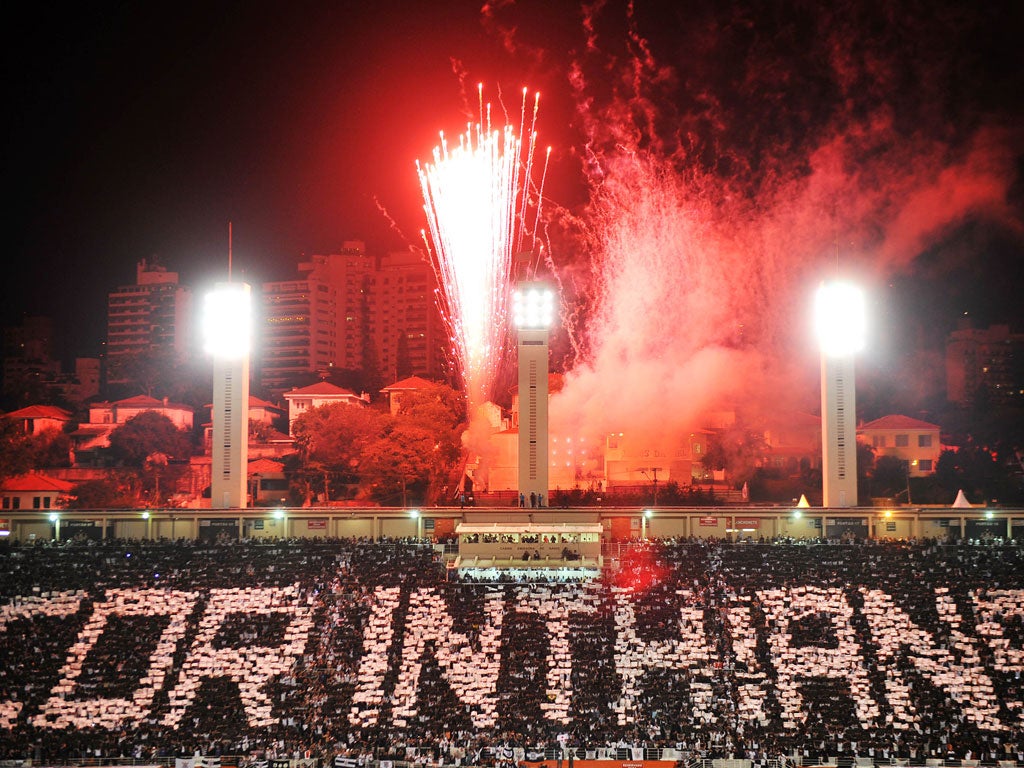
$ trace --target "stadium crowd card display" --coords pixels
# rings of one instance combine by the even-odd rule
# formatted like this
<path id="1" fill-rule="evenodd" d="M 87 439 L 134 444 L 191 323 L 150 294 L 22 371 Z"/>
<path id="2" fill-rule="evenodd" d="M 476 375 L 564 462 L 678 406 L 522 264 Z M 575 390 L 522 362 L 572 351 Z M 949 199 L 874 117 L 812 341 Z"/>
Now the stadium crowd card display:
<path id="1" fill-rule="evenodd" d="M 726 727 L 749 735 L 771 731 L 798 740 L 820 717 L 821 689 L 834 707 L 832 728 L 912 743 L 936 723 L 954 722 L 958 732 L 1018 741 L 1024 725 L 1021 679 L 1024 669 L 1024 576 L 1013 567 L 998 569 L 999 581 L 982 572 L 935 568 L 911 582 L 894 546 L 824 547 L 799 570 L 785 565 L 799 547 L 758 548 L 756 574 L 744 558 L 699 549 L 691 563 L 660 556 L 656 549 L 603 578 L 571 583 L 465 583 L 449 581 L 443 565 L 416 573 L 412 557 L 405 571 L 372 569 L 360 576 L 360 556 L 281 559 L 268 574 L 233 561 L 231 547 L 187 589 L 189 579 L 69 590 L 34 590 L 10 597 L 0 614 L 0 643 L 10 667 L 0 691 L 0 738 L 10 743 L 50 731 L 137 732 L 153 739 L 196 728 L 203 710 L 234 707 L 242 728 L 281 734 L 321 723 L 325 739 L 386 729 L 388 733 L 414 732 L 442 711 L 458 712 L 458 728 L 485 734 L 505 725 L 515 711 L 553 734 L 593 724 L 618 732 L 657 721 L 661 706 L 686 734 Z M 246 574 L 248 586 L 214 586 L 232 566 Z M 212 685 L 229 685 L 231 696 L 211 699 Z M 871 572 L 858 562 L 867 553 L 878 560 Z M 30 678 L 47 683 L 25 691 L 17 687 Z M 316 574 L 293 563 L 320 562 Z"/>

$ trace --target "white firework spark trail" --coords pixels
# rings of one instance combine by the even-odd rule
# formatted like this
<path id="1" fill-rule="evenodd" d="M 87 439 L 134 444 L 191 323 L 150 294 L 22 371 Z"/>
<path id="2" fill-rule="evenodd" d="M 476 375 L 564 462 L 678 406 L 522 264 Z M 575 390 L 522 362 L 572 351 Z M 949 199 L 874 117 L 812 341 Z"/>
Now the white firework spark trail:
<path id="1" fill-rule="evenodd" d="M 524 88 L 519 130 L 508 124 L 499 129 L 491 126 L 490 105 L 483 106 L 481 86 L 481 121 L 468 127 L 453 146 L 441 132 L 441 143 L 433 151 L 433 162 L 417 166 L 429 230 L 423 232 L 424 241 L 436 269 L 443 294 L 438 304 L 447 324 L 471 411 L 490 399 L 507 337 L 508 306 L 516 252 L 529 232 L 524 224 L 529 206 L 536 206 L 538 218 L 543 187 L 534 189 L 530 182 L 536 138 L 534 128 L 540 94 L 536 94 L 528 141 L 524 142 L 527 92 Z"/>

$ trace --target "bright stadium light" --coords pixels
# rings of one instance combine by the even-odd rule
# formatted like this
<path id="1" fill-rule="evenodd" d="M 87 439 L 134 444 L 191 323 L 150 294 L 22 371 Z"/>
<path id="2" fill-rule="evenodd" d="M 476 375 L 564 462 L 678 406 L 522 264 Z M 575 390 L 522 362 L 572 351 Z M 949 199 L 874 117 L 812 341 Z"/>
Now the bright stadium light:
<path id="1" fill-rule="evenodd" d="M 549 288 L 541 286 L 533 286 L 519 289 L 513 293 L 513 318 L 515 327 L 522 329 L 546 329 L 551 327 L 554 321 L 555 305 L 554 292 Z"/>
<path id="2" fill-rule="evenodd" d="M 823 506 L 843 508 L 857 506 L 856 437 L 856 402 L 854 364 L 856 353 L 865 348 L 866 324 L 864 297 L 859 288 L 844 282 L 822 283 L 815 297 L 814 310 L 816 329 L 821 355 L 822 443 Z"/>
<path id="3" fill-rule="evenodd" d="M 866 325 L 866 316 L 863 292 L 858 288 L 850 284 L 841 282 L 823 283 L 815 297 L 815 324 L 818 338 L 822 353 L 830 357 L 846 357 L 861 351 L 865 347 Z"/>
<path id="4" fill-rule="evenodd" d="M 222 283 L 205 296 L 203 322 L 205 342 L 205 351 L 215 358 L 232 360 L 244 357 L 249 354 L 251 342 L 251 298 L 249 286 L 243 283 Z"/>
<path id="5" fill-rule="evenodd" d="M 248 458 L 249 361 L 251 338 L 251 293 L 249 284 L 234 282 L 219 283 L 205 298 L 203 323 L 205 334 L 205 349 L 213 357 L 213 392 L 211 486 L 211 507 L 217 509 L 243 508 L 247 506 L 248 480 L 247 476 Z"/>

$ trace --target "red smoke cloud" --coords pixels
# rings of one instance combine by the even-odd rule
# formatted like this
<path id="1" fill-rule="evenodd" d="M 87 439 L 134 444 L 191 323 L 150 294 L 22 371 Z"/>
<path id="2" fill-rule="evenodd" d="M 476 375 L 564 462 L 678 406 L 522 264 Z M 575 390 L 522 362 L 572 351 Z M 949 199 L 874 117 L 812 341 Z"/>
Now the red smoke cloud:
<path id="1" fill-rule="evenodd" d="M 638 1 L 623 8 L 619 26 L 608 22 L 618 9 L 604 3 L 584 7 L 581 26 L 582 53 L 566 65 L 581 138 L 579 156 L 587 181 L 587 202 L 577 209 L 564 208 L 557 224 L 571 234 L 571 245 L 553 244 L 549 264 L 569 303 L 566 322 L 573 349 L 564 390 L 552 403 L 553 428 L 562 433 L 596 436 L 625 429 L 664 442 L 700 425 L 709 409 L 735 405 L 756 415 L 787 407 L 816 408 L 817 366 L 807 325 L 810 289 L 839 270 L 872 285 L 913 267 L 916 258 L 961 224 L 980 219 L 1020 235 L 1020 213 L 1009 200 L 1022 136 L 980 110 L 968 119 L 964 103 L 945 108 L 945 76 L 956 63 L 939 47 L 923 59 L 919 46 L 887 50 L 917 33 L 945 34 L 943 13 L 926 30 L 899 9 L 876 18 L 848 6 L 789 21 L 703 7 L 668 48 L 658 48 L 659 31 Z"/>

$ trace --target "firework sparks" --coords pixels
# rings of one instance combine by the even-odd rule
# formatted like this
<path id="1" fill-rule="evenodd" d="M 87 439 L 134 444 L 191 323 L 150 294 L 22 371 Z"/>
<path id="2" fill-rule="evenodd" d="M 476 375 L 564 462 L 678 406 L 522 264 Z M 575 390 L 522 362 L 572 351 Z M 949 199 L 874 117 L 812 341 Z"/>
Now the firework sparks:
<path id="1" fill-rule="evenodd" d="M 540 94 L 536 94 L 526 142 L 527 92 L 524 88 L 519 129 L 507 124 L 499 129 L 491 125 L 490 105 L 483 105 L 481 88 L 480 120 L 450 145 L 443 132 L 430 164 L 417 165 L 429 230 L 422 233 L 442 286 L 441 311 L 447 323 L 471 408 L 490 399 L 506 337 L 508 304 L 515 252 L 521 249 L 525 239 L 537 240 L 524 224 L 530 207 L 539 209 L 543 188 L 531 185 L 536 136 L 534 129 Z"/>

